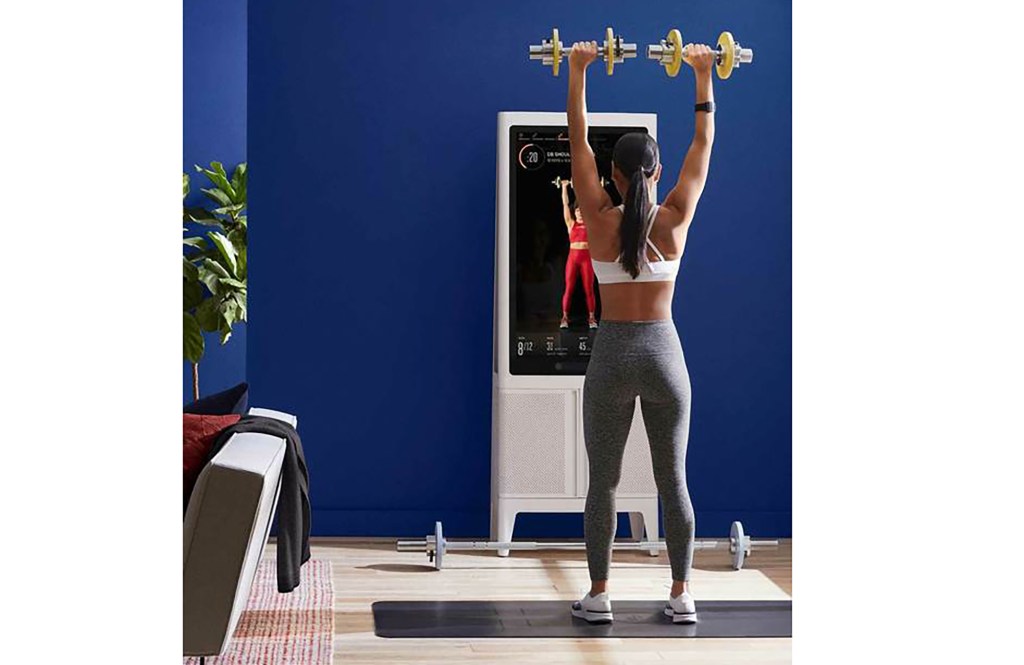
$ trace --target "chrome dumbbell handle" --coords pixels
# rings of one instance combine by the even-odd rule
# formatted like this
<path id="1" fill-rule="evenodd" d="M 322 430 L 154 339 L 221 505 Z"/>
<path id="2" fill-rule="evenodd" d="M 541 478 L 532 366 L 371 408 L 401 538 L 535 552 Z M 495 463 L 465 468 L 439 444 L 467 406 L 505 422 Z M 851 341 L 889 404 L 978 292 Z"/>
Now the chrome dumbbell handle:
<path id="1" fill-rule="evenodd" d="M 541 45 L 529 45 L 529 60 L 542 60 L 546 64 L 550 64 L 553 59 L 554 49 L 551 40 L 543 40 Z M 636 58 L 638 51 L 637 43 L 627 43 L 623 42 L 617 45 L 614 56 L 616 63 L 622 62 L 625 59 Z M 598 53 L 598 58 L 605 61 L 605 51 L 602 47 Z M 567 57 L 569 49 L 563 49 L 563 57 Z"/>
<path id="2" fill-rule="evenodd" d="M 655 60 L 662 64 L 666 64 L 671 63 L 674 57 L 674 46 L 670 45 L 664 39 L 658 44 L 652 44 L 648 46 L 647 53 L 648 59 Z M 737 56 L 737 62 L 744 64 L 752 63 L 753 57 L 753 50 L 749 48 L 738 47 L 736 52 Z M 724 49 L 713 49 L 712 51 L 716 56 L 716 63 L 720 62 L 724 54 Z M 688 57 L 687 49 L 684 47 L 682 51 L 682 57 Z"/>

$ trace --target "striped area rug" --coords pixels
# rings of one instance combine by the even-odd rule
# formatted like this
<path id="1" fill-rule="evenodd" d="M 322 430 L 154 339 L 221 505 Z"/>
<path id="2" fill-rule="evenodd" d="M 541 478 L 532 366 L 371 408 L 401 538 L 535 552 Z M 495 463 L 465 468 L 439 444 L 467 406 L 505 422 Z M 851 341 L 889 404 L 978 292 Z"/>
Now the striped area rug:
<path id="1" fill-rule="evenodd" d="M 301 584 L 289 594 L 277 593 L 276 561 L 265 559 L 259 563 L 247 605 L 240 618 L 234 634 L 225 653 L 219 656 L 205 658 L 206 665 L 330 665 L 332 660 L 334 624 L 332 570 L 330 561 L 311 559 L 301 567 Z M 185 665 L 198 665 L 199 657 L 184 658 Z"/>

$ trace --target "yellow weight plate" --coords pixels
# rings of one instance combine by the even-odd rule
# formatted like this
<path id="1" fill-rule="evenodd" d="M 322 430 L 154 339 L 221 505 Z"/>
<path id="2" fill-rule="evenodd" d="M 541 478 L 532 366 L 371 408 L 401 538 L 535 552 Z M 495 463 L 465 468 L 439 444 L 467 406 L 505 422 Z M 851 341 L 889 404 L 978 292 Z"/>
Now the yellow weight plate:
<path id="1" fill-rule="evenodd" d="M 606 30 L 605 49 L 606 70 L 608 75 L 612 75 L 614 68 L 614 40 L 614 34 L 612 28 L 608 27 Z"/>
<path id="2" fill-rule="evenodd" d="M 559 39 L 559 33 L 557 28 L 553 28 L 552 33 L 552 50 L 553 64 L 552 62 L 553 75 L 557 77 L 559 72 L 559 68 L 562 57 L 562 45 Z"/>
<path id="3" fill-rule="evenodd" d="M 683 45 L 681 33 L 678 29 L 671 29 L 666 38 L 667 43 L 674 47 L 672 62 L 665 64 L 666 73 L 671 77 L 677 76 L 680 70 L 683 61 L 682 58 Z"/>
<path id="4" fill-rule="evenodd" d="M 718 45 L 721 53 L 715 68 L 719 78 L 723 80 L 729 78 L 734 68 L 735 48 L 735 41 L 731 33 L 727 31 L 723 31 L 720 35 L 718 41 Z"/>

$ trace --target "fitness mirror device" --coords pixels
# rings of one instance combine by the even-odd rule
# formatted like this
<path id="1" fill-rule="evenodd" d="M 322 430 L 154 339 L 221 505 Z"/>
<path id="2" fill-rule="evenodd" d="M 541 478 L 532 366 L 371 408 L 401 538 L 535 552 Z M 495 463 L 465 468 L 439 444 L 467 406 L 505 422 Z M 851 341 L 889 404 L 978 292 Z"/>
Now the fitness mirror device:
<path id="1" fill-rule="evenodd" d="M 581 411 L 584 376 L 595 340 L 600 337 L 600 298 L 596 283 L 592 283 L 598 328 L 589 327 L 584 279 L 592 273 L 580 269 L 569 286 L 566 265 L 570 257 L 570 232 L 564 219 L 561 183 L 572 178 L 566 113 L 502 112 L 498 118 L 494 338 L 493 355 L 492 464 L 492 536 L 495 541 L 510 542 L 517 512 L 582 512 L 588 484 Z M 646 434 L 638 407 L 627 442 L 617 502 L 619 511 L 630 513 L 635 538 L 647 531 L 650 538 L 658 538 L 657 497 Z M 611 179 L 611 153 L 618 138 L 627 132 L 644 132 L 656 137 L 656 115 L 592 113 L 588 114 L 589 138 L 605 188 L 615 204 L 621 203 Z M 562 303 L 569 287 L 569 328 L 561 328 Z M 576 194 L 569 188 L 569 203 L 572 210 Z"/>
<path id="2" fill-rule="evenodd" d="M 513 375 L 584 375 L 597 331 L 588 325 L 587 292 L 592 293 L 597 304 L 595 311 L 600 321 L 600 298 L 590 266 L 577 266 L 571 272 L 572 284 L 567 276 L 567 263 L 570 259 L 570 237 L 564 218 L 561 182 L 571 180 L 568 134 L 565 127 L 515 125 L 510 128 L 509 178 L 510 292 L 509 369 Z M 617 139 L 627 132 L 648 132 L 645 126 L 619 127 L 600 126 L 591 128 L 589 140 L 595 155 L 602 183 L 616 206 L 622 202 L 611 180 L 611 153 Z M 569 328 L 560 328 L 564 297 L 569 301 Z M 575 204 L 575 191 L 568 189 L 571 212 Z"/>

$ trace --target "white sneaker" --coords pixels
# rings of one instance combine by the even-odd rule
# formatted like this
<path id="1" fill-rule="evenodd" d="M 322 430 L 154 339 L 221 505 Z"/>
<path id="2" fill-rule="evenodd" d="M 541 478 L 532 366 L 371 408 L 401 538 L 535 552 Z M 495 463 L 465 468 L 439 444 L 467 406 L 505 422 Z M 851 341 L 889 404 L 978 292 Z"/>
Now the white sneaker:
<path id="1" fill-rule="evenodd" d="M 691 624 L 697 621 L 695 605 L 694 599 L 689 592 L 685 591 L 677 597 L 671 597 L 666 604 L 664 612 L 667 616 L 671 617 L 674 623 Z"/>
<path id="2" fill-rule="evenodd" d="M 607 592 L 601 593 L 596 596 L 592 596 L 588 593 L 581 600 L 574 603 L 571 608 L 572 616 L 583 619 L 591 623 L 610 623 L 613 619 L 610 600 Z"/>

